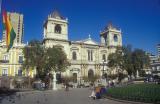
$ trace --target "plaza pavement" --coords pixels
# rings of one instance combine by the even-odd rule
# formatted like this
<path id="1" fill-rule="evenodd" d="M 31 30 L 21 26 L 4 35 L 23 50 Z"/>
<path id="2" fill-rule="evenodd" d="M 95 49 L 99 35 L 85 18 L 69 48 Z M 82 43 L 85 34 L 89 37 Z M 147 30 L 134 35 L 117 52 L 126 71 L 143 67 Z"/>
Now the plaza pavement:
<path id="1" fill-rule="evenodd" d="M 71 89 L 68 92 L 64 91 L 64 89 L 56 91 L 50 91 L 52 90 L 46 91 L 35 91 L 23 92 L 19 92 L 14 95 L 11 95 L 7 97 L 1 98 L 1 100 L 0 104 L 127 104 L 129 103 L 120 102 L 112 100 L 106 99 L 100 99 L 94 100 L 88 97 L 91 93 L 91 92 L 92 91 L 87 88 L 79 88 L 75 89 Z"/>

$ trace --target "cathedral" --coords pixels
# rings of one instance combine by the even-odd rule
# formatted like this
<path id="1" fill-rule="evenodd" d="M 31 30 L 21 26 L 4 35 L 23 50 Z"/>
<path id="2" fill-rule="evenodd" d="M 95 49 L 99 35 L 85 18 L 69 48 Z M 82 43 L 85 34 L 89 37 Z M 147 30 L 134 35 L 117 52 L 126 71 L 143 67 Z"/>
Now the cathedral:
<path id="1" fill-rule="evenodd" d="M 108 63 L 107 59 L 109 54 L 115 52 L 117 46 L 122 46 L 122 41 L 121 30 L 118 29 L 114 27 L 110 24 L 104 28 L 104 29 L 100 34 L 100 43 L 93 40 L 90 35 L 89 35 L 87 39 L 76 41 L 72 41 L 68 39 L 68 19 L 60 15 L 60 13 L 56 11 L 52 12 L 54 13 L 49 14 L 43 25 L 43 45 L 46 49 L 47 48 L 55 46 L 61 47 L 63 49 L 67 56 L 67 58 L 71 65 L 70 65 L 66 71 L 62 73 L 62 76 L 71 77 L 72 77 L 77 80 L 75 81 L 77 82 L 81 81 L 83 77 L 86 77 L 91 78 L 94 76 L 102 76 L 105 74 L 109 75 L 110 74 L 115 74 L 117 70 L 112 70 L 107 67 L 107 63 Z M 0 76 L 27 76 L 34 77 L 36 74 L 36 70 L 31 70 L 27 71 L 22 69 L 22 65 L 24 60 L 23 49 L 23 48 L 27 45 L 22 42 L 23 32 L 23 18 L 20 18 L 21 22 L 19 23 L 19 18 L 18 18 L 20 14 L 14 13 L 12 13 L 12 20 L 17 20 L 17 22 L 13 21 L 13 27 L 16 31 L 17 36 L 13 46 L 11 50 L 7 53 L 6 51 L 5 38 L 5 33 L 3 34 L 3 38 L 0 42 Z M 20 27 L 15 27 L 20 25 L 15 25 L 15 24 L 21 24 Z M 20 29 L 21 31 L 17 30 Z"/>
<path id="2" fill-rule="evenodd" d="M 68 68 L 63 74 L 65 76 L 72 76 L 78 80 L 76 81 L 80 81 L 84 76 L 88 77 L 88 78 L 96 75 L 101 76 L 105 74 L 115 74 L 117 70 L 110 70 L 107 66 L 107 58 L 109 54 L 115 52 L 117 46 L 122 46 L 122 39 L 121 30 L 118 29 L 114 27 L 110 24 L 104 28 L 104 29 L 100 34 L 100 43 L 97 42 L 92 39 L 90 34 L 88 38 L 83 40 L 75 41 L 68 40 L 68 19 L 62 16 L 59 12 L 55 11 L 49 15 L 48 16 L 47 20 L 45 20 L 43 27 L 44 31 L 43 32 L 43 44 L 45 48 L 51 47 L 54 46 L 58 46 L 62 48 L 66 54 L 68 59 L 71 64 Z"/>

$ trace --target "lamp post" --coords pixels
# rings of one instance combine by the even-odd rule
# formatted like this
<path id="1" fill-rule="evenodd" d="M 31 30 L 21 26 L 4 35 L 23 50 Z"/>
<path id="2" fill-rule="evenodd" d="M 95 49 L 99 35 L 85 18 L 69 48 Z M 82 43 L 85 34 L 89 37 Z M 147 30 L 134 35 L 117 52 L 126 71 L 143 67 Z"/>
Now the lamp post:
<path id="1" fill-rule="evenodd" d="M 102 78 L 104 78 L 104 66 L 105 62 L 104 64 L 105 61 L 103 59 L 103 67 L 102 74 Z"/>
<path id="2" fill-rule="evenodd" d="M 105 73 L 105 69 L 106 71 L 105 66 L 105 65 L 108 63 L 104 60 L 103 59 L 101 64 L 103 65 L 102 73 L 102 77 L 101 81 L 102 85 L 106 86 L 107 82 L 107 73 Z"/>
<path id="3" fill-rule="evenodd" d="M 81 84 L 81 80 L 80 69 L 77 69 L 78 73 L 77 77 L 78 75 L 78 84 Z"/>
<path id="4" fill-rule="evenodd" d="M 102 72 L 102 76 L 103 80 L 105 78 L 107 78 L 107 73 L 105 73 L 105 69 L 106 71 L 105 66 L 107 63 L 107 61 L 103 60 L 102 63 L 103 67 Z M 105 76 L 105 74 L 106 74 L 106 75 Z"/>

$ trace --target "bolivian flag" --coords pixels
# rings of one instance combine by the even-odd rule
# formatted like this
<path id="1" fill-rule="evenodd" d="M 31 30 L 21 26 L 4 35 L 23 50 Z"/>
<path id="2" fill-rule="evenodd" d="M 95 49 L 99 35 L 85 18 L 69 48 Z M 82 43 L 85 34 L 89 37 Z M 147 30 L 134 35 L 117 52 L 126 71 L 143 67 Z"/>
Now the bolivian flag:
<path id="1" fill-rule="evenodd" d="M 11 48 L 12 48 L 14 42 L 15 36 L 16 38 L 16 33 L 15 33 L 10 21 L 9 17 L 5 11 L 3 11 L 3 25 L 4 29 L 6 32 L 6 41 L 7 49 L 7 53 L 10 49 Z"/>

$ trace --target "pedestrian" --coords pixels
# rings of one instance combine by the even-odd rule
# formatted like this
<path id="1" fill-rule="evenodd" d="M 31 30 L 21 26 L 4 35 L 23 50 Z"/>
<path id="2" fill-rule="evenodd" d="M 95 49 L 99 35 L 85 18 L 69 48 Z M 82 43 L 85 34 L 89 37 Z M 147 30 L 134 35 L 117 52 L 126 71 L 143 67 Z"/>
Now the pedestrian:
<path id="1" fill-rule="evenodd" d="M 96 99 L 95 87 L 94 82 L 91 87 L 91 89 L 92 91 L 90 96 L 88 97 L 92 97 L 90 98 Z"/>
<path id="2" fill-rule="evenodd" d="M 111 87 L 114 87 L 114 82 L 112 80 L 111 85 Z"/>
<path id="3" fill-rule="evenodd" d="M 110 88 L 111 85 L 111 81 L 109 79 L 108 84 Z"/>
<path id="4" fill-rule="evenodd" d="M 45 88 L 45 83 L 43 81 L 42 85 L 43 91 Z"/>
<path id="5" fill-rule="evenodd" d="M 100 93 L 101 87 L 99 86 L 97 87 L 96 87 L 95 91 L 95 95 L 97 99 L 100 99 L 101 98 L 101 94 Z"/>
<path id="6" fill-rule="evenodd" d="M 65 91 L 69 91 L 69 86 L 68 82 L 66 82 L 65 87 Z"/>

